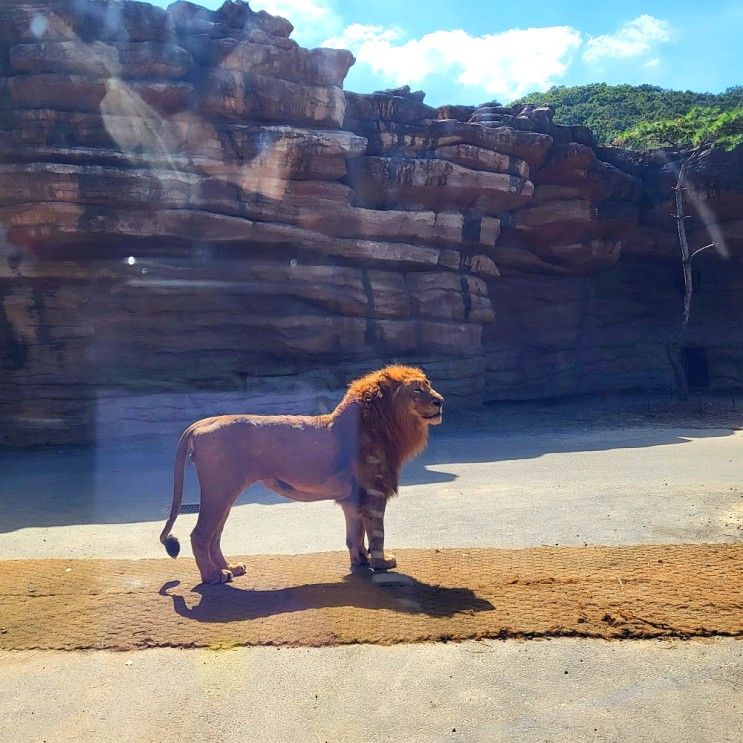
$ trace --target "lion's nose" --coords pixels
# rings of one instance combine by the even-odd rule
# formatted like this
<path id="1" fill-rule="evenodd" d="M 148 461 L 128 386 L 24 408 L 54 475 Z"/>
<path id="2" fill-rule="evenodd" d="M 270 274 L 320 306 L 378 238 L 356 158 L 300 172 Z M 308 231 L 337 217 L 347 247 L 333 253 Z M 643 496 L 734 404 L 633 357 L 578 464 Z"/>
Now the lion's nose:
<path id="1" fill-rule="evenodd" d="M 439 396 L 438 398 L 433 398 L 432 403 L 435 407 L 440 408 L 442 407 L 443 403 L 443 398 Z"/>

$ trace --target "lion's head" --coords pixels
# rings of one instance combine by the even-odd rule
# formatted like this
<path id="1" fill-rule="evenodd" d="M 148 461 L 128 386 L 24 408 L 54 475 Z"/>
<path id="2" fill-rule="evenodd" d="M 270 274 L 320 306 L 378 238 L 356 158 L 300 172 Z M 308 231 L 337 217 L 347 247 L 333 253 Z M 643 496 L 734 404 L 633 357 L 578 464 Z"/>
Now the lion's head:
<path id="1" fill-rule="evenodd" d="M 374 440 L 388 440 L 401 464 L 418 453 L 427 445 L 428 426 L 442 423 L 443 397 L 433 389 L 425 374 L 420 369 L 401 365 L 393 365 L 370 373 L 352 382 L 339 408 L 344 408 L 356 402 L 360 407 L 360 424 L 366 434 Z"/>
<path id="2" fill-rule="evenodd" d="M 400 417 L 405 411 L 413 421 L 421 421 L 426 425 L 436 425 L 442 423 L 443 413 L 443 397 L 431 387 L 430 382 L 422 371 L 416 368 L 401 366 L 391 366 L 383 370 L 382 385 L 392 389 L 392 398 Z"/>

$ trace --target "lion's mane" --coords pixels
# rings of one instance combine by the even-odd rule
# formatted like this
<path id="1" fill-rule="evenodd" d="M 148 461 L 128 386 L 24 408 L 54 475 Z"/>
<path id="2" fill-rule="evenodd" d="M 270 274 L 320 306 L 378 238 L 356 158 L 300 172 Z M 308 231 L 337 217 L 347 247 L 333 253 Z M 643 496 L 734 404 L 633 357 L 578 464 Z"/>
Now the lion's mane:
<path id="1" fill-rule="evenodd" d="M 422 451 L 426 446 L 428 438 L 428 426 L 412 413 L 400 394 L 400 388 L 406 383 L 426 380 L 425 374 L 418 368 L 399 365 L 393 365 L 370 373 L 350 383 L 346 394 L 332 415 L 337 421 L 348 428 L 349 441 L 354 443 L 355 455 L 349 458 L 353 461 L 354 473 L 360 485 L 381 490 L 390 495 L 396 492 L 400 471 L 404 463 Z"/>

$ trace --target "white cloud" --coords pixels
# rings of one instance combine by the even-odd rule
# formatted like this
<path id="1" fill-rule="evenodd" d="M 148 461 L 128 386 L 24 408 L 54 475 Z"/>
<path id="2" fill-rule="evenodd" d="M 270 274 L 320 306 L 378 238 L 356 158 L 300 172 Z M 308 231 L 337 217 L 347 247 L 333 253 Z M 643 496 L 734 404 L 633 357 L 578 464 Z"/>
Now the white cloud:
<path id="1" fill-rule="evenodd" d="M 605 59 L 626 59 L 646 56 L 654 52 L 658 45 L 671 41 L 673 37 L 673 30 L 670 22 L 644 14 L 622 25 L 615 33 L 591 37 L 587 42 L 583 57 L 587 62 L 596 62 Z"/>
<path id="2" fill-rule="evenodd" d="M 432 73 L 454 75 L 458 84 L 480 87 L 488 94 L 506 99 L 515 98 L 531 90 L 547 88 L 566 73 L 573 52 L 581 45 L 581 35 L 576 29 L 564 26 L 508 30 L 501 33 L 473 36 L 463 30 L 439 30 L 405 42 L 401 29 L 358 24 L 351 24 L 340 35 L 324 40 L 323 46 L 351 49 L 359 62 L 365 63 L 389 84 L 396 86 L 406 84 L 421 85 Z"/>

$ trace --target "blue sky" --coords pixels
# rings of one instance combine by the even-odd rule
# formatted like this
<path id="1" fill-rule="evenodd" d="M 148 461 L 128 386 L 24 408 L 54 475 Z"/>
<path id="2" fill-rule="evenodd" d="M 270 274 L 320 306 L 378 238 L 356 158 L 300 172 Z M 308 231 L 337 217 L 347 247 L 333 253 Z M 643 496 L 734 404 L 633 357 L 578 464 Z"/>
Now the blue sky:
<path id="1" fill-rule="evenodd" d="M 347 77 L 345 87 L 361 93 L 406 84 L 427 92 L 426 102 L 435 105 L 450 103 L 474 104 L 495 98 L 505 103 L 528 92 L 547 89 L 552 85 L 572 85 L 593 82 L 649 84 L 678 89 L 715 92 L 743 83 L 740 47 L 743 28 L 743 0 L 660 0 L 656 2 L 563 0 L 557 2 L 474 0 L 251 0 L 251 7 L 287 17 L 295 26 L 293 37 L 305 47 L 330 46 L 350 49 L 358 59 Z M 217 8 L 221 0 L 201 0 L 204 7 Z M 166 7 L 169 0 L 156 0 L 155 4 Z"/>

